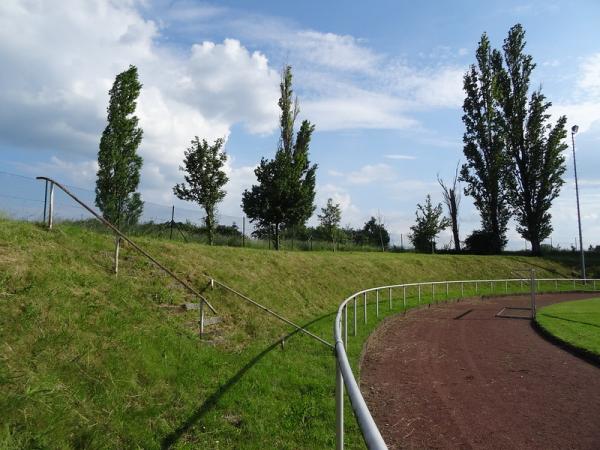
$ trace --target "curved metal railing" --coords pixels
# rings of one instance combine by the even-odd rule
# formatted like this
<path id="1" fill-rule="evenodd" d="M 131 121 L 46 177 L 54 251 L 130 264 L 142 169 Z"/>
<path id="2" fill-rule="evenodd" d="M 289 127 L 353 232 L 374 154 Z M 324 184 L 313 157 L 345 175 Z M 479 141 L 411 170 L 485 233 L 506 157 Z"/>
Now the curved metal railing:
<path id="1" fill-rule="evenodd" d="M 413 301 L 416 296 L 416 305 L 436 303 L 436 287 L 444 287 L 443 300 L 465 298 L 465 287 L 469 295 L 494 294 L 520 294 L 526 288 L 531 295 L 532 303 L 532 317 L 535 317 L 535 295 L 545 287 L 544 292 L 580 290 L 594 292 L 599 279 L 543 278 L 536 279 L 533 270 L 530 278 L 444 281 L 400 284 L 383 286 L 366 289 L 356 292 L 340 303 L 334 323 L 334 340 L 336 361 L 336 449 L 344 449 L 344 385 L 347 390 L 349 399 L 366 445 L 370 449 L 387 449 L 385 442 L 367 406 L 351 368 L 346 351 L 348 340 L 348 305 L 353 303 L 353 335 L 357 336 L 358 316 L 358 298 L 363 298 L 363 317 L 365 325 L 368 320 L 368 293 L 375 293 L 375 315 L 379 316 L 380 292 L 388 293 L 389 310 L 393 310 L 393 292 L 402 289 L 402 310 L 406 312 L 412 288 Z M 516 284 L 517 290 L 508 289 Z M 438 299 L 440 294 L 438 289 Z"/>

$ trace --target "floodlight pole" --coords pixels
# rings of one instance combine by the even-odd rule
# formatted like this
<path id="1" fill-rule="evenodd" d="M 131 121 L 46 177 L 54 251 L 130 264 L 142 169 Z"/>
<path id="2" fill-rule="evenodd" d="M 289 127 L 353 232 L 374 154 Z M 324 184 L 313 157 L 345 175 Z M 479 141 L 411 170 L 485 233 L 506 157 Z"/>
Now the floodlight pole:
<path id="1" fill-rule="evenodd" d="M 573 156 L 574 170 L 576 193 L 577 213 L 578 219 L 579 241 L 580 246 L 581 264 L 581 269 L 582 277 L 585 283 L 586 278 L 584 248 L 583 249 L 582 232 L 580 212 L 580 205 L 578 189 L 578 182 L 576 162 L 575 145 L 574 136 L 578 131 L 578 126 L 574 125 L 571 130 L 572 138 L 572 146 Z"/>

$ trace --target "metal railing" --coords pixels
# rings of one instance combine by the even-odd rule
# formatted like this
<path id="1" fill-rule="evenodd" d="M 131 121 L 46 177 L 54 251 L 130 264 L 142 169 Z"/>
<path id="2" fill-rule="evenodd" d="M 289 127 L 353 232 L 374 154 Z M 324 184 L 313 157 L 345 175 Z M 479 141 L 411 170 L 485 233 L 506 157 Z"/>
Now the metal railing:
<path id="1" fill-rule="evenodd" d="M 465 291 L 468 296 L 486 294 L 496 295 L 501 294 L 523 294 L 530 293 L 532 297 L 532 314 L 535 310 L 534 300 L 536 292 L 564 292 L 576 290 L 596 291 L 596 284 L 600 279 L 537 278 L 533 276 L 529 278 L 445 281 L 400 284 L 383 286 L 362 290 L 353 294 L 340 303 L 334 323 L 334 332 L 336 367 L 336 449 L 344 449 L 344 385 L 348 393 L 348 397 L 366 445 L 370 449 L 387 449 L 384 439 L 374 421 L 363 397 L 350 365 L 346 351 L 348 343 L 348 306 L 352 304 L 353 313 L 351 322 L 353 322 L 352 335 L 357 336 L 358 323 L 359 299 L 363 299 L 363 314 L 364 324 L 368 323 L 368 294 L 375 293 L 375 316 L 379 316 L 380 304 L 382 300 L 380 293 L 387 293 L 388 310 L 393 310 L 394 292 L 401 290 L 401 310 L 406 311 L 412 294 L 413 306 L 428 305 L 442 301 L 465 298 Z M 438 290 L 436 298 L 436 287 L 442 287 L 442 293 Z M 508 287 L 517 286 L 514 290 Z"/>
<path id="2" fill-rule="evenodd" d="M 44 220 L 47 224 L 50 230 L 53 226 L 54 204 L 54 192 L 55 186 L 59 188 L 103 224 L 114 232 L 119 237 L 127 242 L 136 250 L 175 280 L 187 290 L 199 299 L 200 318 L 199 323 L 201 336 L 204 332 L 204 305 L 208 306 L 212 312 L 216 314 L 216 311 L 204 296 L 176 274 L 161 263 L 123 233 L 116 227 L 69 191 L 66 187 L 50 177 L 39 176 L 35 179 L 46 181 L 46 187 L 44 207 Z M 303 333 L 331 348 L 335 348 L 332 344 L 318 336 L 243 294 L 222 282 L 218 281 L 206 274 L 202 274 L 209 282 L 212 289 L 217 285 L 281 321 L 293 327 L 298 331 Z M 115 257 L 118 258 L 118 251 Z"/>

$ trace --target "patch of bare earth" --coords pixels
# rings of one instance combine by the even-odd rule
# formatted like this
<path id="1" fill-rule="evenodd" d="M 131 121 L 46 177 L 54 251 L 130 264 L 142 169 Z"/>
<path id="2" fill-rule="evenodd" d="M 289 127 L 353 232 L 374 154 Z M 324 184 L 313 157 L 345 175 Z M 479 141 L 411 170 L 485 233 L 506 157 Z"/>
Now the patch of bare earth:
<path id="1" fill-rule="evenodd" d="M 527 307 L 529 300 L 526 296 L 463 301 L 416 310 L 387 320 L 369 339 L 361 368 L 361 389 L 387 444 L 392 448 L 565 449 L 600 449 L 600 369 L 574 356 L 540 337 L 532 327 L 529 320 L 495 317 L 505 307 Z M 560 301 L 589 298 L 590 294 L 551 294 L 538 296 L 538 307 Z"/>

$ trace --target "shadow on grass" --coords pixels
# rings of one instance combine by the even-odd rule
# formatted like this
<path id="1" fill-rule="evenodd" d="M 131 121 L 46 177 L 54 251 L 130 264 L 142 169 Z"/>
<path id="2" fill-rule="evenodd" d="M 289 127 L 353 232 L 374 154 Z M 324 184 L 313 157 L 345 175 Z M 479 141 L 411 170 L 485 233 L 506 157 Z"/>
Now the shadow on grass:
<path id="1" fill-rule="evenodd" d="M 219 401 L 235 384 L 239 382 L 246 373 L 264 357 L 282 343 L 282 342 L 300 332 L 300 330 L 295 330 L 270 345 L 254 357 L 228 380 L 216 391 L 208 397 L 200 407 L 183 423 L 175 430 L 164 438 L 161 442 L 161 449 L 169 449 L 185 434 L 196 424 L 212 409 L 216 406 Z M 302 328 L 306 328 L 311 325 L 327 317 L 334 316 L 336 312 L 323 315 L 303 325 Z"/>
<path id="2" fill-rule="evenodd" d="M 577 320 L 569 319 L 562 317 L 546 313 L 542 313 L 541 315 L 555 319 L 569 322 L 581 324 L 590 326 L 598 328 L 600 328 L 600 325 L 592 323 Z"/>

